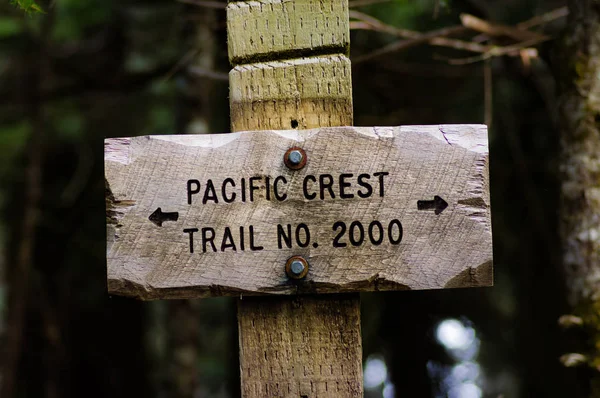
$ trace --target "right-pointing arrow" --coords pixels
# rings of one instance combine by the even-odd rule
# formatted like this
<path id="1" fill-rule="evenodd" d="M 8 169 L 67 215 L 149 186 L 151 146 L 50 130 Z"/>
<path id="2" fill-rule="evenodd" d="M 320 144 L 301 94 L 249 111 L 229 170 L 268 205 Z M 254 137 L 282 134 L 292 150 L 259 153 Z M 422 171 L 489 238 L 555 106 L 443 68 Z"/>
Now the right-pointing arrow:
<path id="1" fill-rule="evenodd" d="M 433 200 L 421 200 L 417 201 L 418 210 L 435 210 L 435 214 L 438 215 L 445 209 L 447 208 L 448 204 L 446 201 L 439 196 L 435 195 Z"/>

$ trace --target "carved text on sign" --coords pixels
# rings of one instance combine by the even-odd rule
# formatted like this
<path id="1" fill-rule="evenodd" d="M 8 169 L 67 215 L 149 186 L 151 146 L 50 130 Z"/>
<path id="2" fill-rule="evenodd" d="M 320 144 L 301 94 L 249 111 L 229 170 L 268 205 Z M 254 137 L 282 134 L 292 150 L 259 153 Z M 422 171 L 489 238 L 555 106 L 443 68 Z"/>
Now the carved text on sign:
<path id="1" fill-rule="evenodd" d="M 201 194 L 202 204 L 223 202 L 231 203 L 237 200 L 253 202 L 257 191 L 265 191 L 261 196 L 267 200 L 285 201 L 287 197 L 287 187 L 288 181 L 286 176 L 279 176 L 275 177 L 267 176 L 263 177 L 257 176 L 246 178 L 242 177 L 237 183 L 235 179 L 229 177 L 218 183 L 209 178 L 203 186 L 198 179 L 191 179 L 187 181 L 187 192 L 188 204 L 192 205 L 192 198 L 197 194 Z M 384 178 L 389 172 L 376 172 L 371 175 L 367 173 L 363 173 L 356 176 L 351 173 L 343 173 L 335 177 L 330 174 L 310 175 L 303 176 L 302 191 L 304 199 L 309 200 L 319 199 L 323 200 L 331 198 L 352 199 L 356 196 L 362 198 L 369 198 L 376 192 L 380 197 L 384 197 Z"/>
<path id="2" fill-rule="evenodd" d="M 218 204 L 219 202 L 230 203 L 240 200 L 242 202 L 254 202 L 257 197 L 267 200 L 286 201 L 288 197 L 288 179 L 281 175 L 276 177 L 266 176 L 242 177 L 237 184 L 235 179 L 229 177 L 215 184 L 211 178 L 202 185 L 198 179 L 187 180 L 187 203 L 192 206 L 194 196 L 200 194 L 202 205 Z M 385 178 L 390 172 L 376 172 L 372 174 L 364 173 L 356 175 L 350 173 L 343 173 L 335 177 L 330 174 L 310 175 L 303 176 L 302 189 L 302 198 L 308 201 L 318 199 L 322 200 L 339 198 L 350 199 L 357 197 L 366 199 L 374 195 L 385 196 Z M 202 252 L 212 251 L 241 250 L 261 251 L 265 246 L 256 243 L 255 227 L 252 225 L 235 227 L 225 226 L 221 232 L 210 226 L 199 228 L 186 228 L 182 231 L 189 235 L 189 253 L 193 253 L 197 239 Z M 298 247 L 304 248 L 310 245 L 316 249 L 319 245 L 317 241 L 311 242 L 310 228 L 304 223 L 299 223 L 295 226 L 276 224 L 277 249 Z M 375 246 L 379 245 L 386 239 L 393 244 L 400 244 L 402 237 L 402 226 L 399 220 L 394 219 L 384 228 L 381 222 L 374 220 L 368 226 L 368 240 Z M 348 238 L 353 247 L 365 243 L 365 228 L 360 221 L 351 221 Z M 343 221 L 336 221 L 330 228 L 337 233 L 330 239 L 332 247 L 345 247 L 348 245 L 343 241 L 347 226 Z"/>

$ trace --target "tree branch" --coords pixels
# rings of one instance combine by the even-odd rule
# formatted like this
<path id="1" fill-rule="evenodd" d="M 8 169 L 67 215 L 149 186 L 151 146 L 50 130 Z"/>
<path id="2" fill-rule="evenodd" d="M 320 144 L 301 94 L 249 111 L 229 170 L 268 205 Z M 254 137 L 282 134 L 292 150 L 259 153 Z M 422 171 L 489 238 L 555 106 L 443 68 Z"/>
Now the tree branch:
<path id="1" fill-rule="evenodd" d="M 214 80 L 224 81 L 228 81 L 229 77 L 228 73 L 222 72 L 213 71 L 199 67 L 195 66 L 196 67 L 189 67 L 188 70 L 194 76 L 206 78 Z"/>
<path id="2" fill-rule="evenodd" d="M 471 43 L 459 40 L 449 39 L 442 37 L 448 35 L 464 31 L 464 27 L 460 26 L 454 26 L 437 30 L 424 34 L 420 34 L 416 37 L 410 40 L 403 40 L 392 43 L 389 45 L 353 59 L 354 64 L 364 62 L 376 58 L 385 54 L 402 50 L 424 43 L 440 46 L 449 47 L 461 50 L 466 50 L 478 52 L 486 52 L 491 50 L 490 47 L 481 45 L 476 43 Z"/>
<path id="3" fill-rule="evenodd" d="M 398 28 L 384 23 L 378 19 L 367 14 L 354 10 L 349 10 L 349 16 L 351 19 L 353 18 L 366 23 L 372 26 L 375 30 L 388 33 L 397 36 L 405 38 L 415 39 L 420 37 L 421 33 L 409 30 Z"/>
<path id="4" fill-rule="evenodd" d="M 463 25 L 444 28 L 426 33 L 421 33 L 392 26 L 364 13 L 353 10 L 349 12 L 351 18 L 358 20 L 350 22 L 350 29 L 370 30 L 382 32 L 407 39 L 398 41 L 353 59 L 355 64 L 371 60 L 386 54 L 403 50 L 422 43 L 473 52 L 481 53 L 481 55 L 459 59 L 452 59 L 447 62 L 453 65 L 462 65 L 482 61 L 495 56 L 508 55 L 512 56 L 523 55 L 522 51 L 525 50 L 524 56 L 537 56 L 537 50 L 526 48 L 551 39 L 551 37 L 526 30 L 526 28 L 551 21 L 564 16 L 568 14 L 568 10 L 563 7 L 523 22 L 515 27 L 492 23 L 468 14 L 461 14 L 461 21 Z M 473 41 L 467 41 L 447 38 L 446 36 L 462 32 L 468 29 L 472 29 L 493 36 L 507 36 L 518 39 L 519 43 L 513 45 L 501 47 L 481 44 Z"/>
<path id="5" fill-rule="evenodd" d="M 463 65 L 477 62 L 489 59 L 493 57 L 505 55 L 517 56 L 521 55 L 520 51 L 527 50 L 530 57 L 537 57 L 537 50 L 529 47 L 550 39 L 547 39 L 534 39 L 508 46 L 500 47 L 494 47 L 492 50 L 478 56 L 448 60 L 448 63 L 455 65 Z"/>
<path id="6" fill-rule="evenodd" d="M 481 19 L 469 14 L 461 14 L 460 18 L 463 25 L 468 28 L 492 36 L 507 36 L 519 41 L 538 39 L 538 40 L 547 39 L 549 37 L 537 33 L 514 27 L 494 23 Z"/>
<path id="7" fill-rule="evenodd" d="M 516 25 L 519 29 L 528 29 L 536 26 L 545 24 L 553 21 L 560 18 L 565 17 L 569 14 L 568 6 L 565 6 L 540 15 L 532 18 L 526 21 L 520 23 Z"/>
<path id="8" fill-rule="evenodd" d="M 373 17 L 358 11 L 351 10 L 349 13 L 351 18 L 358 19 L 358 22 L 354 21 L 350 23 L 351 29 L 358 29 L 378 31 L 409 39 L 395 42 L 389 45 L 353 59 L 353 63 L 359 63 L 376 58 L 385 54 L 406 49 L 422 43 L 468 51 L 483 53 L 491 51 L 495 47 L 454 39 L 450 39 L 443 37 L 467 31 L 467 28 L 460 26 L 446 27 L 426 33 L 421 33 L 409 30 L 397 28 L 386 24 L 379 20 Z"/>
<path id="9" fill-rule="evenodd" d="M 560 18 L 565 17 L 569 14 L 568 7 L 565 6 L 534 17 L 530 19 L 517 24 L 516 27 L 520 29 L 529 29 L 534 27 L 552 22 Z M 473 37 L 473 42 L 482 42 L 490 39 L 489 35 L 483 34 Z"/>

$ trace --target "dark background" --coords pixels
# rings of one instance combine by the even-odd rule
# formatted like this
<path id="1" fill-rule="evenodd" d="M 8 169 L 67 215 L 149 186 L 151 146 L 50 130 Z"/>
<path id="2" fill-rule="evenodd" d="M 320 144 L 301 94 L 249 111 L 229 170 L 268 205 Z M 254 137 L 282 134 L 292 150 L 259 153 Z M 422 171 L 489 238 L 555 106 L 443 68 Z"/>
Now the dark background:
<path id="1" fill-rule="evenodd" d="M 229 298 L 165 302 L 139 302 L 106 294 L 103 138 L 155 134 L 228 132 L 229 122 L 225 10 L 217 3 L 186 4 L 172 0 L 60 0 L 38 3 L 45 12 L 28 14 L 13 4 L 0 3 L 0 327 L 1 360 L 0 391 L 11 381 L 13 397 L 129 397 L 239 397 L 235 303 Z M 479 54 L 422 44 L 363 62 L 353 62 L 399 38 L 373 30 L 352 30 L 354 112 L 356 126 L 489 122 L 491 195 L 494 243 L 495 287 L 489 288 L 362 294 L 362 325 L 365 367 L 386 364 L 388 380 L 367 390 L 367 397 L 380 397 L 394 389 L 397 397 L 574 397 L 583 389 L 572 370 L 563 368 L 558 360 L 578 339 L 560 330 L 556 321 L 567 309 L 560 269 L 557 217 L 558 193 L 557 166 L 558 132 L 554 119 L 555 110 L 553 65 L 560 61 L 553 50 L 567 19 L 560 18 L 534 29 L 556 38 L 536 46 L 539 56 L 531 58 L 519 53 L 454 66 L 450 60 Z M 459 13 L 467 12 L 490 21 L 513 25 L 565 5 L 563 1 L 506 0 L 394 1 L 352 8 L 375 17 L 389 25 L 422 32 L 460 24 Z M 476 354 L 453 351 L 435 339 L 441 321 L 455 318 L 469 335 Z M 455 36 L 469 41 L 478 36 L 474 31 Z M 499 37 L 492 44 L 505 45 L 515 42 Z M 478 371 L 461 373 L 460 363 Z"/>

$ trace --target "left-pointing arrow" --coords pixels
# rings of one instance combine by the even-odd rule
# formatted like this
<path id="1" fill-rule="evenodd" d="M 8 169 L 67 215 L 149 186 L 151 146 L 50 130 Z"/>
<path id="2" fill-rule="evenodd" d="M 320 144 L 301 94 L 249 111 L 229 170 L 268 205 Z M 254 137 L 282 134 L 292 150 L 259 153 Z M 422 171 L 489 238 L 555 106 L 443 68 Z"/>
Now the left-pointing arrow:
<path id="1" fill-rule="evenodd" d="M 177 212 L 162 212 L 161 208 L 159 207 L 149 216 L 149 220 L 151 221 L 158 226 L 161 227 L 163 222 L 168 221 L 177 221 L 178 219 L 179 213 Z"/>

